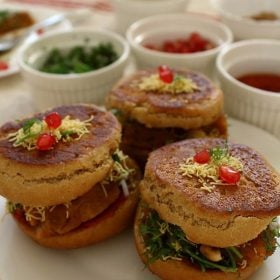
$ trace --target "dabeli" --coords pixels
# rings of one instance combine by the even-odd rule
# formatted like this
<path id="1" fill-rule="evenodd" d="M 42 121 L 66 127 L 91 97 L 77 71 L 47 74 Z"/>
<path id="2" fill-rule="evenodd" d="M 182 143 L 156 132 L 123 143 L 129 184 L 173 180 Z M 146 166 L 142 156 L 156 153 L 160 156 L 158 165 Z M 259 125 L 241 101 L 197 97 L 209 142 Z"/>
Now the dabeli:
<path id="1" fill-rule="evenodd" d="M 108 238 L 120 232 L 131 222 L 138 199 L 137 185 L 140 179 L 139 170 L 133 161 L 126 156 L 118 149 L 121 135 L 120 125 L 117 120 L 111 113 L 105 112 L 94 106 L 84 105 L 71 105 L 58 107 L 29 119 L 4 124 L 0 129 L 0 194 L 8 199 L 7 208 L 23 231 L 34 240 L 44 246 L 56 248 L 77 248 L 98 242 Z"/>
<path id="2" fill-rule="evenodd" d="M 187 140 L 165 146 L 151 153 L 146 166 L 144 178 L 140 185 L 141 201 L 136 215 L 134 232 L 137 249 L 141 258 L 151 271 L 163 279 L 170 280 L 181 280 L 185 279 L 200 280 L 246 279 L 253 274 L 268 256 L 272 254 L 278 244 L 276 238 L 280 237 L 279 226 L 275 217 L 280 214 L 280 177 L 262 156 L 252 149 L 244 145 L 228 143 L 221 139 L 216 138 L 197 139 Z"/>
<path id="3" fill-rule="evenodd" d="M 121 82 L 112 89 L 107 99 L 107 108 L 112 110 L 122 123 L 123 128 L 122 139 L 122 149 L 133 158 L 135 158 L 143 167 L 150 152 L 166 144 L 189 138 L 212 137 L 227 138 L 227 123 L 223 111 L 223 93 L 209 80 L 202 74 L 188 70 L 171 69 L 166 66 L 161 66 L 157 69 L 143 70 L 136 73 L 127 79 Z"/>

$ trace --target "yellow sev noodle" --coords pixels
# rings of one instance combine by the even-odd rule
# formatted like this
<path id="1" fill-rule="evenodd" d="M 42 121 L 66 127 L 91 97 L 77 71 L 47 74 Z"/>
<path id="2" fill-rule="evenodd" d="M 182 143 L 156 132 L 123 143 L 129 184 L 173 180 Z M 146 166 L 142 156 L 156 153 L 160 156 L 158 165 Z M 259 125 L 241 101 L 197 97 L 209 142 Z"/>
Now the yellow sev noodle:
<path id="1" fill-rule="evenodd" d="M 37 137 L 38 138 L 40 134 L 49 133 L 55 137 L 57 142 L 61 140 L 65 142 L 73 140 L 77 141 L 85 134 L 89 133 L 88 127 L 90 126 L 90 123 L 93 118 L 93 116 L 86 120 L 82 121 L 78 119 L 70 119 L 70 116 L 66 116 L 62 121 L 60 126 L 57 129 L 49 128 L 47 124 L 44 120 L 40 121 L 41 120 L 36 120 L 26 133 L 23 126 L 18 131 L 9 134 L 7 138 L 8 138 L 10 142 L 14 142 L 12 146 L 17 147 L 22 146 L 28 150 L 32 150 L 36 148 Z M 75 138 L 70 137 L 75 134 Z"/>
<path id="2" fill-rule="evenodd" d="M 159 92 L 165 92 L 173 94 L 184 93 L 191 93 L 195 91 L 193 90 L 197 90 L 197 85 L 190 79 L 180 76 L 176 76 L 173 81 L 172 83 L 166 83 L 164 82 L 160 79 L 158 74 L 154 74 L 150 76 L 142 78 L 142 79 L 139 85 L 138 85 L 141 90 L 145 90 Z"/>
<path id="3" fill-rule="evenodd" d="M 184 176 L 191 178 L 193 177 L 197 177 L 199 181 L 202 185 L 201 189 L 210 192 L 218 185 L 231 185 L 222 182 L 219 178 L 219 167 L 223 165 L 229 166 L 238 171 L 243 171 L 243 165 L 240 160 L 232 156 L 226 156 L 215 162 L 212 158 L 209 163 L 202 164 L 195 162 L 192 157 L 187 159 L 184 163 L 180 164 L 179 169 L 180 173 Z"/>

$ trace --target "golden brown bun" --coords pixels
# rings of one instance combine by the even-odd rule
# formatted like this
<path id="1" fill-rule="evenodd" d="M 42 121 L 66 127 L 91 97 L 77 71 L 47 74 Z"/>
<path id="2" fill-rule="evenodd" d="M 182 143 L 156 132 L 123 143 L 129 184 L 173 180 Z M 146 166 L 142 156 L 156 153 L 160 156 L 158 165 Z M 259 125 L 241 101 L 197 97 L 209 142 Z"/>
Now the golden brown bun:
<path id="1" fill-rule="evenodd" d="M 30 226 L 16 219 L 17 223 L 22 230 L 26 234 L 39 244 L 47 247 L 61 249 L 70 249 L 83 247 L 103 241 L 123 231 L 126 227 L 130 225 L 133 219 L 138 201 L 138 189 L 131 193 L 129 197 L 125 199 L 123 196 L 116 202 L 96 218 L 86 223 L 77 229 L 63 235 L 45 236 L 41 236 Z"/>
<path id="2" fill-rule="evenodd" d="M 223 95 L 220 89 L 216 88 L 211 81 L 207 79 L 204 75 L 188 70 L 174 70 L 175 73 L 190 79 L 200 88 L 193 93 L 183 93 L 175 94 L 148 92 L 140 89 L 136 86 L 142 78 L 158 72 L 155 68 L 151 70 L 142 70 L 116 85 L 110 93 L 107 99 L 107 107 L 112 108 L 119 109 L 127 118 L 134 119 L 143 124 L 149 127 L 176 127 L 186 129 L 197 128 L 211 124 L 220 116 L 223 110 Z"/>
<path id="3" fill-rule="evenodd" d="M 201 184 L 196 177 L 183 176 L 178 167 L 188 158 L 194 156 L 196 152 L 218 146 L 224 146 L 225 140 L 207 138 L 187 140 L 165 146 L 151 153 L 146 166 L 144 179 L 141 184 L 141 194 L 144 201 L 152 208 L 156 210 L 163 219 L 182 228 L 190 240 L 196 243 L 219 247 L 227 247 L 242 244 L 257 237 L 268 225 L 272 218 L 280 214 L 280 176 L 266 161 L 263 157 L 252 149 L 244 145 L 234 144 L 229 143 L 230 153 L 241 160 L 244 166 L 238 186 L 218 186 L 210 193 L 200 189 Z"/>
<path id="4" fill-rule="evenodd" d="M 145 255 L 145 245 L 142 237 L 140 233 L 139 228 L 143 213 L 141 207 L 138 207 L 134 227 L 134 233 L 136 248 L 142 260 L 154 274 L 165 280 L 187 280 L 185 279 L 194 280 L 243 280 L 247 279 L 260 267 L 267 255 L 264 242 L 261 237 L 259 237 L 253 240 L 244 248 L 238 248 L 248 263 L 244 269 L 239 268 L 237 272 L 230 272 L 226 273 L 218 270 L 209 270 L 203 273 L 199 267 L 186 260 L 184 262 L 168 259 L 170 260 L 164 261 L 158 260 L 152 263 L 149 263 Z"/>
<path id="5" fill-rule="evenodd" d="M 69 115 L 73 118 L 82 120 L 86 120 L 93 116 L 92 125 L 89 129 L 90 133 L 85 135 L 79 140 L 65 143 L 61 141 L 53 149 L 48 151 L 28 150 L 21 147 L 15 148 L 7 139 L 8 134 L 17 130 L 22 126 L 24 120 L 19 123 L 7 123 L 0 128 L 0 195 L 1 195 L 12 201 L 31 206 L 46 206 L 64 203 L 76 198 L 91 189 L 93 185 L 102 180 L 111 168 L 113 162 L 111 156 L 114 151 L 118 148 L 121 134 L 121 128 L 116 118 L 110 113 L 102 111 L 97 106 L 83 105 L 73 105 L 54 108 L 48 112 L 36 115 L 35 117 L 40 119 L 49 112 L 57 111 L 63 117 Z"/>

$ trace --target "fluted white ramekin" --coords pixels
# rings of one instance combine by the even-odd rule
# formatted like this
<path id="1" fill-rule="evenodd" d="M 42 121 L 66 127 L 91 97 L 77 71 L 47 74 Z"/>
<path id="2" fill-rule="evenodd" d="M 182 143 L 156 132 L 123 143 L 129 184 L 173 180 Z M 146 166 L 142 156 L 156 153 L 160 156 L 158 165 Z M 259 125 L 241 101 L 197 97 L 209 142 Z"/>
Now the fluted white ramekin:
<path id="1" fill-rule="evenodd" d="M 259 73 L 272 73 L 280 75 L 280 41 L 265 39 L 261 40 L 247 40 L 238 42 L 231 45 L 225 49 L 218 55 L 216 63 L 218 76 L 223 91 L 225 96 L 225 109 L 228 114 L 233 117 L 255 125 L 264 129 L 275 135 L 280 139 L 280 93 L 275 93 L 255 88 L 247 85 L 237 80 L 236 77 L 246 74 Z"/>
<path id="2" fill-rule="evenodd" d="M 29 85 L 36 108 L 40 110 L 59 105 L 79 103 L 93 103 L 99 105 L 103 104 L 106 95 L 114 84 L 122 77 L 130 52 L 129 44 L 119 35 L 107 30 L 90 28 L 92 29 L 76 29 L 71 31 L 55 33 L 45 36 L 21 49 L 18 55 L 19 64 L 24 78 Z M 100 69 L 84 73 L 76 74 L 51 74 L 42 72 L 38 70 L 39 66 L 46 57 L 48 51 L 54 48 L 63 49 L 68 49 L 72 47 L 87 44 L 89 47 L 97 45 L 100 43 L 111 43 L 118 54 L 118 59 L 111 64 Z"/>

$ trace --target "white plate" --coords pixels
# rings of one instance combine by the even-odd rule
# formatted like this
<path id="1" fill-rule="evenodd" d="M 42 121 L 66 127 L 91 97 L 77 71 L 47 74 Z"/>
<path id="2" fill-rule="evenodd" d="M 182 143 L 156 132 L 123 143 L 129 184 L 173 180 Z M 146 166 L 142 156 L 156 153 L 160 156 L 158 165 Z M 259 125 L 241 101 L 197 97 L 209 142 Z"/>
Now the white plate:
<path id="1" fill-rule="evenodd" d="M 148 271 L 140 261 L 138 256 L 134 247 L 133 236 L 130 230 L 110 240 L 100 244 L 83 249 L 63 251 L 54 250 L 41 247 L 33 242 L 20 231 L 8 215 L 0 222 L 0 280 L 60 280 L 64 279 L 71 280 L 152 280 L 158 279 Z M 230 120 L 230 138 L 234 141 L 250 145 L 263 153 L 278 170 L 280 170 L 280 142 L 275 138 L 262 130 L 235 120 Z M 267 259 L 261 269 L 250 279 L 253 280 L 272 280 L 280 274 L 279 260 L 280 256 L 280 250 L 278 249 L 275 254 Z M 0 199 L 0 217 L 4 215 L 4 199 Z"/>
<path id="2" fill-rule="evenodd" d="M 0 3 L 0 10 L 5 10 L 5 9 L 9 10 L 20 11 L 26 11 L 33 17 L 36 22 L 43 20 L 55 14 L 60 13 L 53 9 L 42 7 L 38 7 L 33 5 L 21 4 L 12 4 Z M 16 48 L 4 55 L 0 55 L 0 59 L 8 62 L 10 67 L 6 70 L 0 72 L 0 78 L 1 78 L 17 73 L 19 70 L 16 60 L 16 53 L 18 48 Z M 63 30 L 67 30 L 72 28 L 72 24 L 68 20 L 64 20 L 63 22 L 46 30 L 46 33 Z M 37 39 L 41 35 L 34 34 L 27 39 L 24 43 L 29 43 Z"/>

